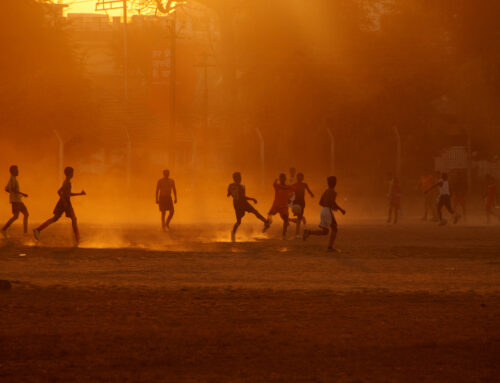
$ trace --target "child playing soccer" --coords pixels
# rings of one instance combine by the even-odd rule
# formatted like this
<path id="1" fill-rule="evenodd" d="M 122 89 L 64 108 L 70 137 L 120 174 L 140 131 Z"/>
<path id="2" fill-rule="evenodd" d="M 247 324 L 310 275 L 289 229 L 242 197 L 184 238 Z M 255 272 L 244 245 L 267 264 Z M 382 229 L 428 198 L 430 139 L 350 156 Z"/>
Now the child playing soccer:
<path id="1" fill-rule="evenodd" d="M 426 221 L 430 212 L 432 216 L 432 221 L 437 221 L 436 202 L 435 204 L 436 198 L 435 193 L 426 193 L 435 183 L 435 179 L 433 175 L 429 173 L 424 174 L 420 179 L 421 192 L 422 191 L 424 198 L 424 214 L 422 220 Z"/>
<path id="2" fill-rule="evenodd" d="M 453 209 L 451 205 L 451 196 L 449 183 L 447 174 L 442 172 L 441 180 L 430 188 L 427 192 L 429 192 L 435 188 L 439 188 L 439 196 L 437 206 L 437 210 L 439 222 L 440 225 L 444 225 L 448 222 L 442 217 L 442 208 L 445 207 L 452 215 L 454 219 L 454 223 L 456 224 L 460 218 L 460 215 L 456 213 Z"/>
<path id="3" fill-rule="evenodd" d="M 157 183 L 156 192 L 155 194 L 156 202 L 159 206 L 159 209 L 161 213 L 161 223 L 162 231 L 169 227 L 170 222 L 174 214 L 174 203 L 177 203 L 177 194 L 175 185 L 175 181 L 169 177 L 170 173 L 169 170 L 163 170 L 163 176 Z M 165 222 L 166 211 L 170 211 L 167 219 Z M 174 195 L 174 200 L 172 200 L 172 190 Z"/>
<path id="4" fill-rule="evenodd" d="M 275 179 L 273 186 L 275 190 L 275 198 L 272 206 L 268 214 L 268 220 L 271 220 L 271 217 L 279 213 L 283 221 L 283 230 L 282 235 L 283 239 L 286 239 L 286 235 L 289 222 L 296 222 L 296 219 L 289 219 L 289 202 L 290 198 L 294 191 L 294 188 L 290 185 L 286 185 L 286 176 L 283 172 L 279 176 L 279 182 Z"/>
<path id="5" fill-rule="evenodd" d="M 320 215 L 320 226 L 321 230 L 312 231 L 310 230 L 304 230 L 303 239 L 306 240 L 311 235 L 318 235 L 323 236 L 328 235 L 330 229 L 330 236 L 329 240 L 328 251 L 338 251 L 333 247 L 337 234 L 338 228 L 333 211 L 339 210 L 344 216 L 346 212 L 336 202 L 337 192 L 336 194 L 335 188 L 337 180 L 335 176 L 331 176 L 327 178 L 328 189 L 323 194 L 319 203 L 322 208 Z"/>
<path id="6" fill-rule="evenodd" d="M 497 189 L 495 183 L 494 178 L 489 175 L 486 178 L 486 184 L 485 203 L 485 207 L 487 222 L 489 225 L 490 221 L 490 216 L 493 216 L 500 220 L 500 214 L 496 211 L 496 207 L 498 202 Z"/>
<path id="7" fill-rule="evenodd" d="M 311 197 L 315 197 L 309 188 L 308 184 L 303 182 L 304 178 L 303 173 L 299 172 L 297 175 L 297 182 L 293 186 L 295 193 L 295 198 L 293 202 L 292 209 L 293 214 L 297 217 L 296 230 L 296 237 L 300 239 L 300 226 L 303 220 L 305 221 L 304 215 L 305 203 L 305 192 L 307 191 Z"/>
<path id="8" fill-rule="evenodd" d="M 391 189 L 389 195 L 389 210 L 387 223 L 390 223 L 392 219 L 392 214 L 394 211 L 394 219 L 393 223 L 395 224 L 397 223 L 400 209 L 400 200 L 401 192 L 398 178 L 394 178 L 392 184 Z"/>
<path id="9" fill-rule="evenodd" d="M 245 186 L 241 184 L 242 179 L 240 171 L 233 173 L 233 180 L 235 181 L 228 186 L 227 197 L 233 197 L 233 204 L 236 216 L 236 222 L 233 227 L 231 234 L 231 239 L 233 243 L 237 239 L 235 238 L 236 232 L 246 212 L 254 214 L 256 217 L 264 223 L 264 227 L 263 231 L 266 231 L 270 224 L 269 220 L 268 220 L 257 211 L 248 201 L 251 201 L 257 204 L 257 200 L 253 198 L 246 196 Z"/>
<path id="10" fill-rule="evenodd" d="M 5 188 L 5 192 L 9 193 L 9 198 L 12 208 L 12 213 L 13 215 L 7 222 L 1 230 L 4 237 L 8 236 L 7 235 L 7 230 L 11 225 L 19 217 L 19 213 L 23 213 L 23 222 L 24 232 L 26 235 L 28 228 L 28 220 L 29 214 L 27 209 L 25 205 L 22 201 L 22 197 L 28 197 L 28 195 L 20 191 L 19 184 L 17 180 L 17 176 L 19 175 L 19 171 L 17 165 L 12 165 L 9 170 L 11 175 L 10 179 L 8 183 Z"/>
<path id="11" fill-rule="evenodd" d="M 59 199 L 53 211 L 54 216 L 45 222 L 37 228 L 33 229 L 34 236 L 38 241 L 40 236 L 40 232 L 50 225 L 58 221 L 63 213 L 72 220 L 72 226 L 75 237 L 76 244 L 80 243 L 80 236 L 77 224 L 77 219 L 71 203 L 71 197 L 78 196 L 82 196 L 87 195 L 83 189 L 80 193 L 71 193 L 71 180 L 74 174 L 74 169 L 71 167 L 65 167 L 64 172 L 66 177 L 61 188 L 58 191 Z"/>

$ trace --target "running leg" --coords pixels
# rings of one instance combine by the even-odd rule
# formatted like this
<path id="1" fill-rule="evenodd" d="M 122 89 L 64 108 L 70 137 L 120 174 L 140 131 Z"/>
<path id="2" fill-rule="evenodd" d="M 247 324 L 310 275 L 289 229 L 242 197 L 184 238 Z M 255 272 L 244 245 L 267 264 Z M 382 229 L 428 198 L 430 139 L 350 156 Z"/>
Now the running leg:
<path id="1" fill-rule="evenodd" d="M 332 227 L 331 229 L 329 241 L 329 245 L 328 249 L 331 250 L 333 250 L 333 246 L 336 238 L 337 232 L 337 227 Z"/>
<path id="2" fill-rule="evenodd" d="M 231 234 L 231 238 L 232 242 L 235 242 L 235 238 L 236 232 L 241 223 L 241 216 L 240 218 L 238 215 L 237 220 L 233 227 Z"/>
<path id="3" fill-rule="evenodd" d="M 166 223 L 165 222 L 166 211 L 161 211 L 161 226 L 162 230 L 165 230 Z"/>
<path id="4" fill-rule="evenodd" d="M 29 214 L 26 210 L 23 214 L 23 223 L 24 233 L 27 234 L 28 232 L 28 220 Z"/>
<path id="5" fill-rule="evenodd" d="M 17 211 L 7 222 L 4 226 L 1 231 L 4 232 L 12 225 L 12 223 L 16 221 L 19 216 L 19 214 Z"/>
<path id="6" fill-rule="evenodd" d="M 172 208 L 169 212 L 169 213 L 166 223 L 166 227 L 169 228 L 170 221 L 171 221 L 174 215 L 174 209 Z"/>
<path id="7" fill-rule="evenodd" d="M 75 238 L 77 245 L 80 241 L 80 236 L 78 227 L 77 223 L 77 219 L 76 216 L 73 215 L 71 218 L 72 222 L 72 226 L 75 237 Z"/>

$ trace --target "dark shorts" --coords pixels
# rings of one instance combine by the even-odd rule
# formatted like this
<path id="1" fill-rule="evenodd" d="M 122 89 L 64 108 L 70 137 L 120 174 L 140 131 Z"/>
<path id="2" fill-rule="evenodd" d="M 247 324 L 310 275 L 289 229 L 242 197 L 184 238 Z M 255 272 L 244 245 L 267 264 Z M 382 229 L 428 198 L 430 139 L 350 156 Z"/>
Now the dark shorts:
<path id="1" fill-rule="evenodd" d="M 22 202 L 13 202 L 11 203 L 12 207 L 12 214 L 17 214 L 21 213 L 24 215 L 28 215 L 28 211 L 24 203 Z"/>
<path id="2" fill-rule="evenodd" d="M 54 216 L 57 218 L 61 217 L 63 213 L 67 216 L 65 217 L 71 218 L 75 216 L 75 215 L 71 202 L 64 202 L 64 201 L 60 199 L 56 205 L 53 211 Z"/>
<path id="3" fill-rule="evenodd" d="M 174 206 L 173 201 L 171 196 L 164 197 L 160 196 L 159 201 L 159 209 L 161 212 L 168 211 L 172 211 L 174 210 Z"/>
<path id="4" fill-rule="evenodd" d="M 289 215 L 289 209 L 288 205 L 280 207 L 273 204 L 268 214 L 272 216 L 278 214 L 280 215 L 282 219 L 288 219 Z"/>
<path id="5" fill-rule="evenodd" d="M 234 204 L 235 214 L 237 219 L 241 219 L 245 214 L 247 212 L 256 214 L 257 212 L 257 210 L 249 203 L 243 203 L 245 204 L 238 205 Z"/>

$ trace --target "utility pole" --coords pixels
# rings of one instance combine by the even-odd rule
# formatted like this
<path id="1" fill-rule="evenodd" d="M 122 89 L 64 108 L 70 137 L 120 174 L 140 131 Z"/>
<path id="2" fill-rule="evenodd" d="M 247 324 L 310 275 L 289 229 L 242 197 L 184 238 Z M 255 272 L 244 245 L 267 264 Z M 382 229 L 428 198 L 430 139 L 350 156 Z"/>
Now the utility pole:
<path id="1" fill-rule="evenodd" d="M 169 111 L 170 119 L 169 117 L 170 136 L 173 142 L 174 140 L 175 142 L 176 120 L 176 59 L 177 21 L 177 13 L 175 8 L 172 17 L 172 21 L 170 29 L 170 38 L 171 52 L 170 59 L 171 57 L 170 68 L 170 96 Z"/>
<path id="2" fill-rule="evenodd" d="M 123 104 L 126 110 L 128 106 L 129 91 L 128 76 L 128 27 L 127 0 L 97 0 L 95 8 L 96 11 L 106 11 L 118 9 L 122 9 L 123 21 Z M 124 126 L 127 141 L 126 152 L 126 185 L 130 190 L 131 182 L 131 150 L 132 146 L 131 142 L 130 133 L 126 123 Z"/>
<path id="3" fill-rule="evenodd" d="M 123 94 L 125 105 L 128 101 L 128 29 L 127 0 L 97 0 L 95 8 L 95 11 L 105 11 L 116 10 L 121 9 L 123 12 L 123 56 L 124 54 L 123 63 L 124 66 L 123 71 Z"/>
<path id="4" fill-rule="evenodd" d="M 194 65 L 197 67 L 203 68 L 203 79 L 204 83 L 203 98 L 203 132 L 206 133 L 208 129 L 209 113 L 208 114 L 209 104 L 209 96 L 208 73 L 208 67 L 214 67 L 215 65 L 208 63 L 208 59 L 209 55 L 206 53 L 201 54 L 202 60 L 200 64 Z"/>
<path id="5" fill-rule="evenodd" d="M 330 173 L 331 175 L 335 175 L 335 141 L 333 133 L 331 129 L 332 128 L 327 127 L 326 130 L 329 138 L 330 144 Z"/>
<path id="6" fill-rule="evenodd" d="M 124 64 L 124 99 L 126 105 L 128 101 L 128 35 L 127 4 L 127 0 L 123 0 L 123 42 Z"/>

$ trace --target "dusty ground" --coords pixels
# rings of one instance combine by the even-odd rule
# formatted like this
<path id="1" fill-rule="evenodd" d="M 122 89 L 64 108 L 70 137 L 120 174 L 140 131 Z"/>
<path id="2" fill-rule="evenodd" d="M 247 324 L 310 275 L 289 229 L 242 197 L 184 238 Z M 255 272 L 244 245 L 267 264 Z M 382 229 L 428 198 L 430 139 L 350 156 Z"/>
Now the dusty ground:
<path id="1" fill-rule="evenodd" d="M 47 230 L 39 244 L 18 235 L 19 226 L 14 227 L 11 240 L 0 242 L 0 278 L 13 282 L 12 291 L 0 291 L 0 382 L 94 382 L 163 382 L 500 382 L 500 226 L 439 226 L 416 223 L 394 227 L 381 224 L 343 225 L 337 245 L 344 251 L 336 255 L 324 253 L 325 238 L 315 238 L 310 241 L 265 239 L 260 234 L 242 230 L 240 244 L 227 244 L 227 225 L 201 228 L 176 227 L 166 235 L 154 227 L 116 228 L 81 227 L 86 239 L 81 248 L 72 248 L 67 221 Z M 274 227 L 269 236 L 279 236 L 279 227 Z M 251 228 L 250 219 L 241 229 Z"/>

